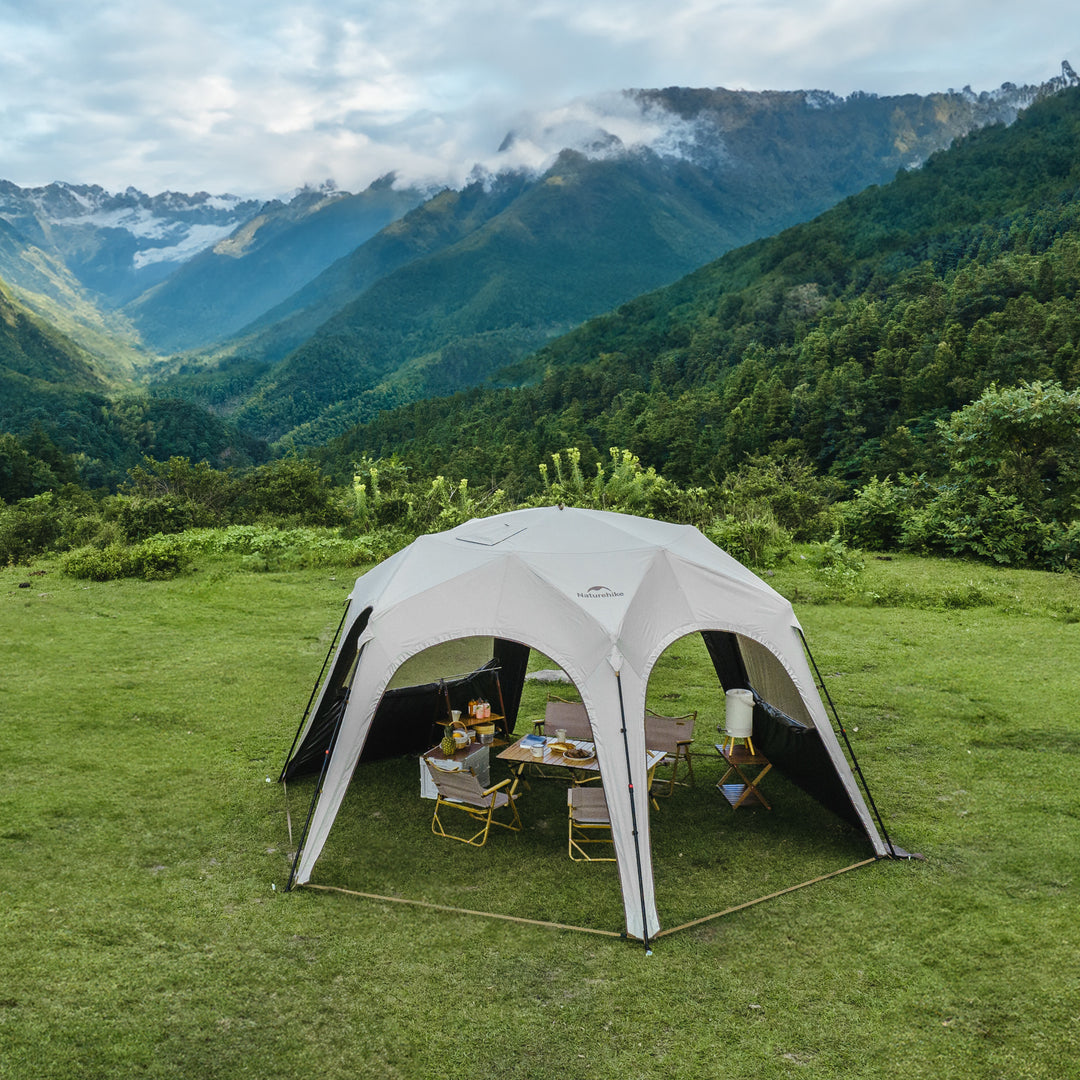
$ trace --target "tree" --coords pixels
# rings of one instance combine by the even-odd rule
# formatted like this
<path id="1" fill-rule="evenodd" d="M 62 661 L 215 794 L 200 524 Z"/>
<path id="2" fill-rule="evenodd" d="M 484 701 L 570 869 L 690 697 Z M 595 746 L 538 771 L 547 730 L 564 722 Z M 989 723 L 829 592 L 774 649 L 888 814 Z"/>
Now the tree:
<path id="1" fill-rule="evenodd" d="M 294 521 L 312 525 L 338 525 L 343 523 L 345 516 L 329 480 L 312 461 L 288 457 L 258 467 L 247 474 L 239 482 L 240 492 L 236 507 L 237 516 L 249 520 L 268 518 Z"/>
<path id="2" fill-rule="evenodd" d="M 1070 565 L 1080 551 L 1080 391 L 1065 392 L 1059 383 L 1024 383 L 1002 390 L 993 384 L 976 400 L 937 425 L 948 456 L 948 471 L 931 499 L 905 519 L 901 543 L 906 547 L 987 558 L 1003 563 L 1030 564 L 1055 568 Z"/>
<path id="3" fill-rule="evenodd" d="M 820 476 L 806 459 L 798 455 L 774 454 L 749 456 L 737 469 L 724 478 L 722 494 L 723 508 L 727 514 L 757 512 L 766 507 L 778 524 L 797 540 L 822 540 L 835 529 L 830 507 L 846 492 L 843 483 L 832 477 Z"/>
<path id="4" fill-rule="evenodd" d="M 937 425 L 949 459 L 950 475 L 961 486 L 973 486 L 981 492 L 992 486 L 1000 495 L 1013 496 L 1031 515 L 1067 523 L 1080 513 L 1080 390 L 1066 392 L 1058 382 L 1034 382 L 1003 389 L 992 383 L 978 399 Z"/>

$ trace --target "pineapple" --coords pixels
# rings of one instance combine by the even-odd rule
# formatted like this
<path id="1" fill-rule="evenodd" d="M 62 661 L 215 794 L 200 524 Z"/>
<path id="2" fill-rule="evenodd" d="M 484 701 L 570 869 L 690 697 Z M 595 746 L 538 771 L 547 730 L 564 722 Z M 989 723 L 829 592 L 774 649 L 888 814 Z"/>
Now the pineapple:
<path id="1" fill-rule="evenodd" d="M 448 728 L 440 744 L 440 748 L 444 755 L 448 758 L 454 754 L 456 749 L 456 744 L 451 729 Z"/>

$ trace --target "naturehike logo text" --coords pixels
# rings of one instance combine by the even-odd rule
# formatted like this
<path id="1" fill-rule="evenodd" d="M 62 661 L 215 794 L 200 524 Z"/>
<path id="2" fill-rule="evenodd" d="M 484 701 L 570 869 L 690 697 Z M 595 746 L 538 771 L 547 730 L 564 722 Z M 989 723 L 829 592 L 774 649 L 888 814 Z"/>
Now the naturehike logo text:
<path id="1" fill-rule="evenodd" d="M 586 599 L 607 599 L 616 598 L 624 596 L 623 592 L 613 590 L 606 586 L 596 585 L 591 587 L 585 592 L 579 592 L 576 594 L 579 598 Z"/>

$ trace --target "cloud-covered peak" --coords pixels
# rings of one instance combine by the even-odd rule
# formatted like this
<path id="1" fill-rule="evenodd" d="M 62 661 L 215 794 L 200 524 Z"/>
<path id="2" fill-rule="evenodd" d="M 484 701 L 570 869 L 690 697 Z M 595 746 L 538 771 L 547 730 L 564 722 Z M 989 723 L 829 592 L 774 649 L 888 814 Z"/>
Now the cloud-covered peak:
<path id="1" fill-rule="evenodd" d="M 503 140 L 496 154 L 481 163 L 484 168 L 494 172 L 524 169 L 540 172 L 549 168 L 562 150 L 574 150 L 596 160 L 647 150 L 662 157 L 699 158 L 706 146 L 715 155 L 717 140 L 715 127 L 707 116 L 681 117 L 657 102 L 645 99 L 630 90 L 579 98 L 561 107 L 520 116 Z"/>

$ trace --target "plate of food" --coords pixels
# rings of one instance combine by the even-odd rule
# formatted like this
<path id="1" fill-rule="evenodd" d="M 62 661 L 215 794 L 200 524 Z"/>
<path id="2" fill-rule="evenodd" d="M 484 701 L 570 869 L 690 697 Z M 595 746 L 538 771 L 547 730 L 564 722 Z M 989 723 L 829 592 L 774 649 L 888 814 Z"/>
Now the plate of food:
<path id="1" fill-rule="evenodd" d="M 584 764 L 592 761 L 595 757 L 595 750 L 574 746 L 569 749 L 562 751 L 563 760 L 573 764 Z"/>
<path id="2" fill-rule="evenodd" d="M 575 747 L 573 743 L 562 741 L 556 741 L 549 744 L 549 749 L 553 752 L 565 754 L 567 751 L 575 749 Z"/>

